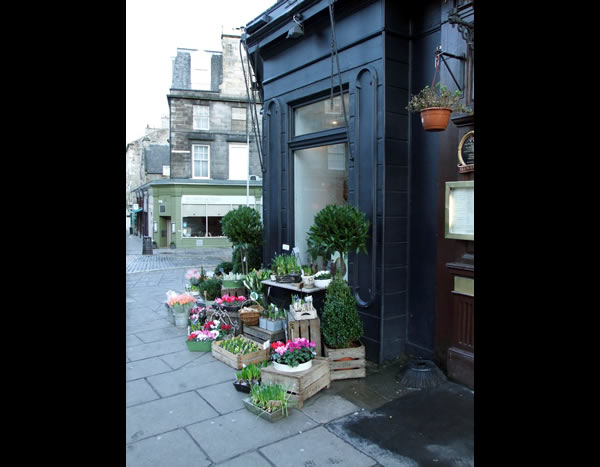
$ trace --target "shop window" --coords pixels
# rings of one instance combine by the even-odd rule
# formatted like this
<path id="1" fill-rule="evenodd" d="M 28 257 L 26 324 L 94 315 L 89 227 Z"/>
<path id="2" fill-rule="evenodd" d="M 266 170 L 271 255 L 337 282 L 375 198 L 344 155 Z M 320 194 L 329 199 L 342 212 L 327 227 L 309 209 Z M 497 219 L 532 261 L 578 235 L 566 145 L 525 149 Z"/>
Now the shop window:
<path id="1" fill-rule="evenodd" d="M 223 236 L 221 228 L 221 221 L 222 217 L 209 217 L 211 216 L 207 217 L 208 225 L 208 236 L 213 237 L 218 237 Z"/>
<path id="2" fill-rule="evenodd" d="M 345 123 L 341 97 L 338 95 L 332 99 L 328 97 L 319 101 L 297 107 L 294 110 L 294 136 L 299 136 L 320 131 L 343 127 L 345 127 Z M 343 94 L 346 111 L 347 114 L 349 107 L 349 95 L 347 92 Z"/>
<path id="3" fill-rule="evenodd" d="M 193 105 L 193 130 L 209 130 L 209 121 L 210 107 L 202 105 Z"/>
<path id="4" fill-rule="evenodd" d="M 193 175 L 192 173 L 193 178 L 210 178 L 210 147 L 207 145 L 198 145 L 194 144 L 192 147 Z"/>
<path id="5" fill-rule="evenodd" d="M 307 263 L 307 253 L 306 233 L 314 222 L 315 215 L 328 204 L 342 205 L 347 203 L 347 143 L 341 143 L 298 150 L 294 151 L 294 198 L 295 246 L 299 249 L 301 260 Z"/>
<path id="6" fill-rule="evenodd" d="M 205 237 L 206 233 L 206 216 L 200 217 L 183 217 L 183 222 L 182 237 Z"/>

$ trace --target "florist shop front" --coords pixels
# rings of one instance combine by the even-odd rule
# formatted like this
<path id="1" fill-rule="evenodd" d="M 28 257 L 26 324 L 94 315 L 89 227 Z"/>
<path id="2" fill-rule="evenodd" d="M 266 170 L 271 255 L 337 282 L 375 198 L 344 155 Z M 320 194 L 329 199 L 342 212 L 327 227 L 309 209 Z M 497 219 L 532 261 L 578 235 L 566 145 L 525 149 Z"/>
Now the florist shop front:
<path id="1" fill-rule="evenodd" d="M 242 38 L 252 63 L 263 104 L 263 147 L 265 171 L 263 179 L 264 263 L 269 265 L 274 255 L 296 246 L 303 262 L 307 261 L 306 235 L 317 213 L 328 204 L 352 204 L 365 214 L 371 225 L 366 253 L 349 253 L 347 280 L 355 295 L 365 330 L 363 338 L 367 359 L 380 363 L 405 355 L 432 359 L 448 372 L 453 350 L 461 359 L 460 379 L 472 385 L 474 351 L 472 336 L 473 265 L 472 190 L 460 193 L 461 199 L 471 199 L 470 208 L 461 201 L 467 232 L 463 237 L 447 235 L 447 182 L 471 182 L 453 187 L 473 186 L 474 170 L 459 172 L 456 151 L 465 134 L 473 130 L 473 113 L 455 114 L 445 131 L 425 132 L 418 114 L 410 114 L 406 108 L 410 97 L 434 79 L 454 93 L 460 86 L 461 102 L 470 111 L 474 110 L 473 61 L 473 2 L 460 0 L 394 2 L 382 0 L 281 0 L 247 24 Z M 459 190 L 452 192 L 458 201 Z"/>

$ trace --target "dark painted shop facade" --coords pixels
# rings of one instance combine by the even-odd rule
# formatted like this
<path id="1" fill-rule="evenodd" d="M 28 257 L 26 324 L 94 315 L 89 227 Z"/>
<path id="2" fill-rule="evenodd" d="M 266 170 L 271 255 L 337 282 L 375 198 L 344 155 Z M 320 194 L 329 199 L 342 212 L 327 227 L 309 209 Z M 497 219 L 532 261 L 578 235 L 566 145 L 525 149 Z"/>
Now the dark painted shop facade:
<path id="1" fill-rule="evenodd" d="M 432 359 L 453 378 L 473 386 L 473 308 L 474 240 L 447 239 L 444 234 L 446 181 L 473 180 L 474 171 L 460 173 L 457 166 L 457 148 L 463 136 L 473 129 L 473 115 L 453 115 L 453 120 L 444 132 L 424 132 L 418 114 L 409 114 L 405 108 L 411 95 L 433 81 L 436 50 L 441 46 L 442 54 L 437 79 L 453 91 L 459 84 L 464 93 L 464 103 L 473 109 L 472 50 L 470 28 L 461 23 L 474 23 L 473 2 L 457 0 L 441 1 L 339 0 L 332 3 L 336 47 L 333 47 L 330 0 L 281 0 L 246 25 L 245 40 L 263 99 L 264 217 L 265 232 L 264 261 L 269 264 L 274 254 L 283 252 L 282 245 L 298 246 L 304 255 L 305 233 L 312 223 L 310 218 L 327 203 L 351 203 L 365 213 L 371 224 L 368 254 L 349 254 L 348 282 L 354 291 L 365 330 L 364 342 L 368 359 L 379 363 L 404 355 Z M 340 100 L 340 77 L 344 100 Z"/>

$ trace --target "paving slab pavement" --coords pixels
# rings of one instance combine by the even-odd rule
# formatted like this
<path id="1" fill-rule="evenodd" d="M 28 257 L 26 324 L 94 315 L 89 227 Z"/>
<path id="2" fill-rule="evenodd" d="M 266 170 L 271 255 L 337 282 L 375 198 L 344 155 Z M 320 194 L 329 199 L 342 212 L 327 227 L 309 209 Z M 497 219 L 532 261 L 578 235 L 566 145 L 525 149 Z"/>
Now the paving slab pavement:
<path id="1" fill-rule="evenodd" d="M 167 289 L 184 290 L 186 267 L 130 273 L 126 274 L 126 466 L 131 467 L 194 465 L 217 466 L 319 466 L 323 465 L 366 466 L 445 466 L 473 465 L 473 391 L 448 381 L 436 391 L 405 391 L 399 385 L 398 373 L 404 361 L 381 367 L 368 362 L 366 379 L 333 381 L 330 388 L 321 391 L 306 401 L 302 409 L 291 408 L 290 417 L 272 424 L 248 412 L 241 403 L 247 394 L 237 392 L 233 386 L 235 370 L 217 360 L 209 353 L 189 352 L 185 344 L 185 332 L 168 323 L 164 303 Z"/>

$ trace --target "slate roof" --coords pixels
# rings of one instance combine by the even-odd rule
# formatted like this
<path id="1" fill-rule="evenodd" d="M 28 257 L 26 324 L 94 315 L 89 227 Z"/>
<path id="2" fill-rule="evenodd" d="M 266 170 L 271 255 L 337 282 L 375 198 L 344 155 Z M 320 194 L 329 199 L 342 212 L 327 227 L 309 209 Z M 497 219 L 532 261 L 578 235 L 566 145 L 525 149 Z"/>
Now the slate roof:
<path id="1" fill-rule="evenodd" d="M 170 165 L 170 156 L 169 145 L 151 144 L 146 147 L 144 151 L 146 173 L 151 174 L 162 174 L 163 169 L 163 165 Z"/>

